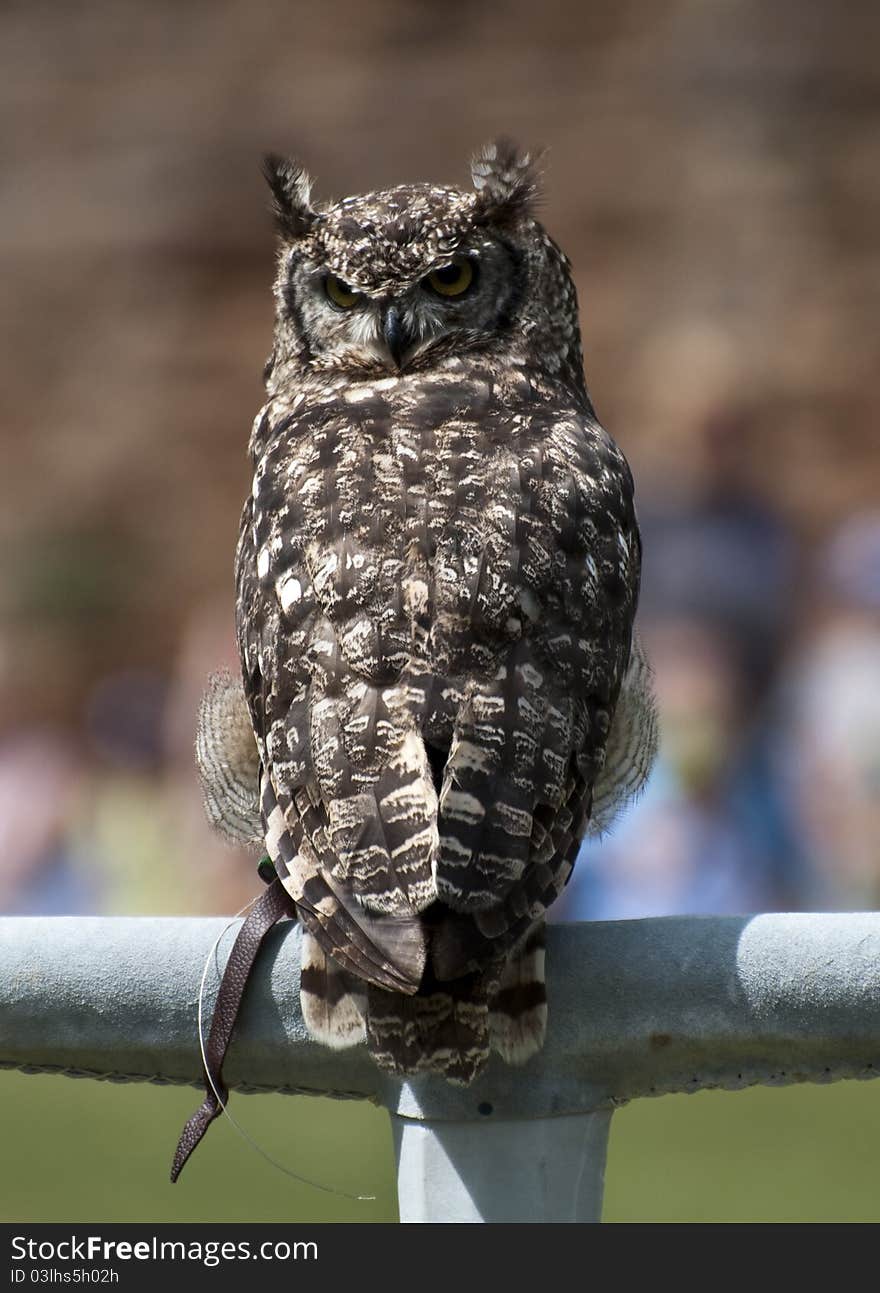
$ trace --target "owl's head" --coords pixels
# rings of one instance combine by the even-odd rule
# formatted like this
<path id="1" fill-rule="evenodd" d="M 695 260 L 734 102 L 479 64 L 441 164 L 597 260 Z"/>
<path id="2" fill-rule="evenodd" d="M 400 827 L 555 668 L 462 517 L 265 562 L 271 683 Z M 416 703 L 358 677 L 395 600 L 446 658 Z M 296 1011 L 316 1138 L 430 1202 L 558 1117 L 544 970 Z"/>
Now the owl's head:
<path id="1" fill-rule="evenodd" d="M 533 158 L 506 141 L 486 146 L 472 161 L 473 190 L 416 183 L 320 206 L 311 204 L 311 181 L 298 163 L 272 155 L 264 164 L 282 244 L 276 290 L 278 322 L 272 368 L 396 374 L 422 370 L 450 356 L 496 350 L 582 384 L 576 296 L 566 259 L 531 214 L 539 187 Z"/>

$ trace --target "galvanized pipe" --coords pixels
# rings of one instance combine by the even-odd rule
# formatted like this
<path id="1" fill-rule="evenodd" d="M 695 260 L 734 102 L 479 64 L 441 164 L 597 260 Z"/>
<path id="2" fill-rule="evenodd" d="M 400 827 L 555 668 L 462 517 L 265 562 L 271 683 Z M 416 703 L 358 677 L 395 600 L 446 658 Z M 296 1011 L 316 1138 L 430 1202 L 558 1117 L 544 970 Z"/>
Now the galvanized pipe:
<path id="1" fill-rule="evenodd" d="M 697 1089 L 877 1076 L 880 1064 L 880 914 L 670 918 L 550 927 L 548 954 L 550 1025 L 544 1051 L 519 1070 L 496 1062 L 468 1089 L 421 1077 L 402 1084 L 376 1069 L 362 1048 L 340 1054 L 316 1045 L 307 1038 L 298 1005 L 300 930 L 290 923 L 272 932 L 255 971 L 224 1071 L 232 1088 L 369 1098 L 390 1110 L 399 1157 L 402 1216 L 406 1219 L 598 1219 L 608 1120 L 615 1105 L 636 1097 Z M 0 1067 L 70 1073 L 121 1081 L 198 1082 L 200 1068 L 196 1028 L 198 985 L 213 943 L 226 927 L 207 979 L 208 1011 L 236 928 L 219 919 L 123 918 L 0 918 Z"/>
<path id="2" fill-rule="evenodd" d="M 401 1222 L 600 1222 L 611 1109 L 584 1114 L 532 1119 L 488 1121 L 477 1129 L 471 1121 L 416 1120 L 391 1114 L 397 1164 L 399 1214 Z"/>

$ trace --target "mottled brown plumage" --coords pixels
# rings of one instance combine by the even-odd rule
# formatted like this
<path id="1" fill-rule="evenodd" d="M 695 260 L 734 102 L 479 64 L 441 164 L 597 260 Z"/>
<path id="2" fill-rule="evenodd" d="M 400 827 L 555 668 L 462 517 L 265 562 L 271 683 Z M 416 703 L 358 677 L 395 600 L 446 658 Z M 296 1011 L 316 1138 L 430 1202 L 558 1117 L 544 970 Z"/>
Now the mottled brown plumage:
<path id="1" fill-rule="evenodd" d="M 575 292 L 566 259 L 530 213 L 537 182 L 531 159 L 507 145 L 492 145 L 473 162 L 474 191 L 417 184 L 312 208 L 303 169 L 273 157 L 266 163 L 281 238 L 275 343 L 266 374 L 268 397 L 252 433 L 253 491 L 244 508 L 237 558 L 238 624 L 244 683 L 262 771 L 259 794 L 266 845 L 305 925 L 302 1007 L 313 1035 L 334 1046 L 365 1040 L 380 1064 L 398 1072 L 437 1071 L 456 1081 L 470 1081 L 494 1047 L 509 1061 L 522 1060 L 540 1046 L 544 1030 L 543 915 L 567 881 L 597 793 L 606 825 L 618 800 L 638 789 L 649 768 L 656 736 L 646 666 L 631 644 L 639 581 L 640 547 L 628 464 L 596 419 L 584 384 Z M 609 741 L 624 677 L 625 719 Z M 614 750 L 614 771 L 603 776 L 607 748 Z"/>

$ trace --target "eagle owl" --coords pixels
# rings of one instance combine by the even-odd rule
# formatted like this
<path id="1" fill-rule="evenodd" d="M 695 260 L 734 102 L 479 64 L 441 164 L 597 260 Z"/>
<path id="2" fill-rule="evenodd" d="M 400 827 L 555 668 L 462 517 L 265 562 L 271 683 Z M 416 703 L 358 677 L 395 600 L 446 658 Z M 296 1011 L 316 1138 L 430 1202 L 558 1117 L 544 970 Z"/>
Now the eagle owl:
<path id="1" fill-rule="evenodd" d="M 579 843 L 588 829 L 602 829 L 645 780 L 655 749 L 655 724 L 648 667 L 633 634 L 640 570 L 640 544 L 628 463 L 596 418 L 585 386 L 575 291 L 567 259 L 532 214 L 538 181 L 530 155 L 498 142 L 474 158 L 472 190 L 418 183 L 316 206 L 301 166 L 274 156 L 265 165 L 280 237 L 274 346 L 265 371 L 267 397 L 249 439 L 254 483 L 244 508 L 236 560 L 237 622 L 243 685 L 215 677 L 203 700 L 197 745 L 209 816 L 227 834 L 263 841 L 303 925 L 301 1000 L 305 1024 L 316 1039 L 337 1049 L 365 1041 L 379 1065 L 396 1073 L 429 1071 L 468 1083 L 494 1052 L 520 1063 L 542 1046 L 546 1019 L 543 916 L 569 879 Z"/>

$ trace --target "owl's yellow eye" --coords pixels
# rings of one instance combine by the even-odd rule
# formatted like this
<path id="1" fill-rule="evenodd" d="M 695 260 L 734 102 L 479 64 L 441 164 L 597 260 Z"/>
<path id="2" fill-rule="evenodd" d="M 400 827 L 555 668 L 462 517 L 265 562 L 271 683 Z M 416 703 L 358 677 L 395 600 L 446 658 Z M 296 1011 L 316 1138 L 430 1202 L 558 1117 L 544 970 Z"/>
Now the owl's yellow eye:
<path id="1" fill-rule="evenodd" d="M 472 286 L 475 276 L 472 262 L 464 257 L 457 257 L 448 264 L 430 273 L 425 281 L 434 292 L 445 297 L 456 297 L 462 295 Z"/>
<path id="2" fill-rule="evenodd" d="M 347 284 L 340 279 L 332 275 L 328 275 L 324 283 L 326 294 L 333 304 L 342 309 L 349 309 L 355 306 L 361 299 L 361 294 L 353 291 Z"/>

